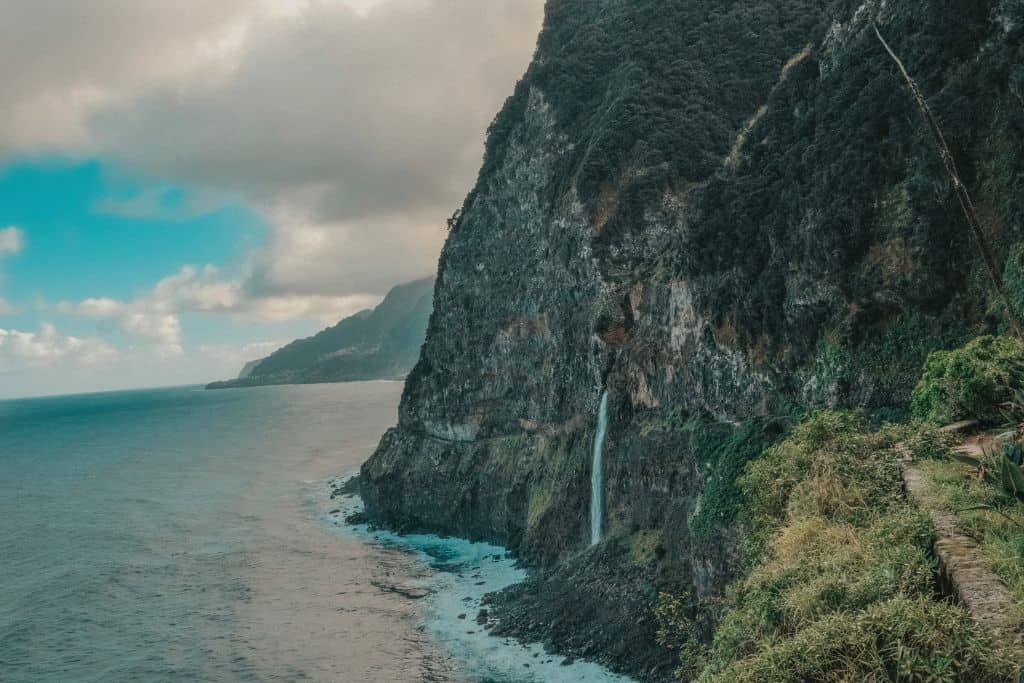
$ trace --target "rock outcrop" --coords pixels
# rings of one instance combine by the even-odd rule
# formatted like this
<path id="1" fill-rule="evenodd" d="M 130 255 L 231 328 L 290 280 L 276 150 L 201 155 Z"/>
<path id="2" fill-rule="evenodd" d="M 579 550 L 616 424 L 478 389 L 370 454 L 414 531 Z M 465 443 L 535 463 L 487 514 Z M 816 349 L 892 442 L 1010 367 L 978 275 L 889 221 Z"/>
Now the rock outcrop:
<path id="1" fill-rule="evenodd" d="M 666 677 L 665 652 L 650 638 L 621 652 L 608 644 L 601 625 L 630 619 L 650 635 L 657 590 L 671 585 L 692 595 L 698 614 L 734 574 L 739 540 L 729 485 L 746 452 L 732 447 L 735 425 L 757 422 L 769 440 L 774 418 L 815 406 L 858 406 L 881 413 L 902 409 L 927 352 L 1005 323 L 989 293 L 945 174 L 912 102 L 870 27 L 876 21 L 932 99 L 1001 254 L 1018 241 L 1024 221 L 1024 11 L 1016 0 L 897 3 L 880 0 L 785 1 L 551 0 L 534 62 L 490 128 L 484 166 L 442 253 L 426 344 L 405 389 L 398 421 L 361 472 L 368 515 L 396 528 L 429 530 L 503 543 L 543 570 L 534 587 L 589 601 L 585 619 L 566 616 L 577 635 L 551 643 L 653 681 Z M 606 548 L 589 551 L 590 454 L 599 400 L 609 390 L 610 420 L 605 451 Z M 617 600 L 606 569 L 618 562 L 629 588 L 630 600 Z M 581 552 L 598 559 L 594 589 L 583 596 Z M 505 633 L 526 621 L 509 606 Z M 531 638 L 544 635 L 539 621 L 518 630 Z"/>

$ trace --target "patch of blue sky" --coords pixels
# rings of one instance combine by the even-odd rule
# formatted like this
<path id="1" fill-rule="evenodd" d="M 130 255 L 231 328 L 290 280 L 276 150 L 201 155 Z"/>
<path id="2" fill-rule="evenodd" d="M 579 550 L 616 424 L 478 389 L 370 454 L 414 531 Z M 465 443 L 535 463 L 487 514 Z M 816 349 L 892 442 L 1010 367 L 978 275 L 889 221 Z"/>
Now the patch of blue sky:
<path id="1" fill-rule="evenodd" d="M 261 216 L 234 197 L 211 197 L 187 188 L 160 184 L 135 176 L 101 160 L 81 161 L 53 158 L 18 161 L 0 170 L 0 228 L 13 225 L 24 231 L 24 251 L 1 262 L 0 296 L 19 306 L 32 306 L 34 302 L 78 301 L 92 296 L 131 299 L 148 291 L 159 279 L 177 273 L 183 265 L 215 265 L 229 272 L 238 268 L 250 251 L 266 242 L 269 227 Z"/>

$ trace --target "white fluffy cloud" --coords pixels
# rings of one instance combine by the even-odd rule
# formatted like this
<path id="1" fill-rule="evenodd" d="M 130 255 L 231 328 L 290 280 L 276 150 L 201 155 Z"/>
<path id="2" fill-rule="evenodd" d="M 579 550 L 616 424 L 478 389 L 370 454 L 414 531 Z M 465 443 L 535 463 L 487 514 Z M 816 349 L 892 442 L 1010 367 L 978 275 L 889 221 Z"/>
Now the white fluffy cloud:
<path id="1" fill-rule="evenodd" d="M 52 324 L 43 323 L 36 333 L 0 328 L 0 398 L 105 390 L 118 388 L 198 384 L 235 374 L 244 363 L 264 356 L 281 345 L 277 342 L 262 342 L 240 346 L 222 345 L 204 346 L 176 355 L 167 353 L 159 347 L 141 346 L 118 350 L 105 340 L 93 337 L 78 337 L 62 334 Z"/>
<path id="2" fill-rule="evenodd" d="M 24 239 L 23 232 L 18 228 L 14 226 L 10 226 L 0 230 L 0 256 L 16 254 L 22 251 L 24 244 Z"/>
<path id="3" fill-rule="evenodd" d="M 104 341 L 93 338 L 81 338 L 61 335 L 52 324 L 43 323 L 38 332 L 27 332 L 15 330 L 0 329 L 0 371 L 13 367 L 34 366 L 45 366 L 67 361 L 84 365 L 94 365 L 112 359 L 116 354 L 116 350 Z"/>
<path id="4" fill-rule="evenodd" d="M 107 298 L 89 298 L 77 304 L 62 301 L 57 307 L 58 312 L 69 315 L 77 315 L 98 320 L 114 322 L 125 333 L 155 346 L 162 355 L 179 355 L 183 352 L 181 323 L 177 314 L 164 312 L 150 307 L 143 301 L 127 303 Z"/>
<path id="5" fill-rule="evenodd" d="M 183 353 L 183 335 L 180 316 L 185 313 L 229 314 L 245 320 L 264 322 L 277 322 L 302 318 L 315 318 L 326 324 L 333 324 L 341 318 L 375 305 L 381 298 L 374 295 L 325 296 L 313 294 L 254 294 L 246 290 L 244 277 L 224 278 L 216 267 L 209 265 L 202 269 L 187 266 L 177 273 L 160 280 L 150 292 L 129 302 L 108 298 L 88 298 L 76 303 L 67 301 L 59 303 L 56 308 L 59 313 L 114 323 L 123 332 L 143 342 L 153 344 L 166 355 L 179 355 Z"/>

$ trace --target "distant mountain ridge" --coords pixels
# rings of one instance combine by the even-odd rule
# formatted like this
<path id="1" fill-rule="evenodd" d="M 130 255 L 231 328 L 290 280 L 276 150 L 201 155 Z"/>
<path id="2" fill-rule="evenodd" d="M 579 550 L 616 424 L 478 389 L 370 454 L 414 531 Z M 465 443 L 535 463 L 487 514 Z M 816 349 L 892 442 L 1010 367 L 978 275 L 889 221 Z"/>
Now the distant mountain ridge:
<path id="1" fill-rule="evenodd" d="M 376 308 L 361 311 L 311 337 L 294 341 L 265 358 L 247 363 L 237 379 L 210 383 L 208 389 L 236 388 L 280 384 L 319 383 L 398 378 L 408 373 L 416 363 L 432 310 L 434 277 L 395 286 Z"/>

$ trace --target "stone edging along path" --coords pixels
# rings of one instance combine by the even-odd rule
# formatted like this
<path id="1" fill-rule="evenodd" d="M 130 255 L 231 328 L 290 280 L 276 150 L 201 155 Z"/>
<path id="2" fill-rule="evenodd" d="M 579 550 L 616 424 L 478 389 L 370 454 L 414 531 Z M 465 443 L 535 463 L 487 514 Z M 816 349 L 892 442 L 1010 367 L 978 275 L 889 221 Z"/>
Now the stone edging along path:
<path id="1" fill-rule="evenodd" d="M 974 620 L 1024 647 L 1024 632 L 1015 614 L 1014 599 L 1003 581 L 990 570 L 976 541 L 960 531 L 954 514 L 943 510 L 931 509 L 924 500 L 928 484 L 925 475 L 916 465 L 909 451 L 904 444 L 898 444 L 895 449 L 900 458 L 904 483 L 911 498 L 930 515 L 936 530 L 934 552 L 938 561 L 940 586 L 943 590 L 954 595 L 960 600 Z M 947 432 L 961 432 L 973 426 L 973 422 L 961 422 L 942 428 Z M 980 443 L 976 442 L 959 447 L 965 452 L 973 454 L 981 449 Z"/>

